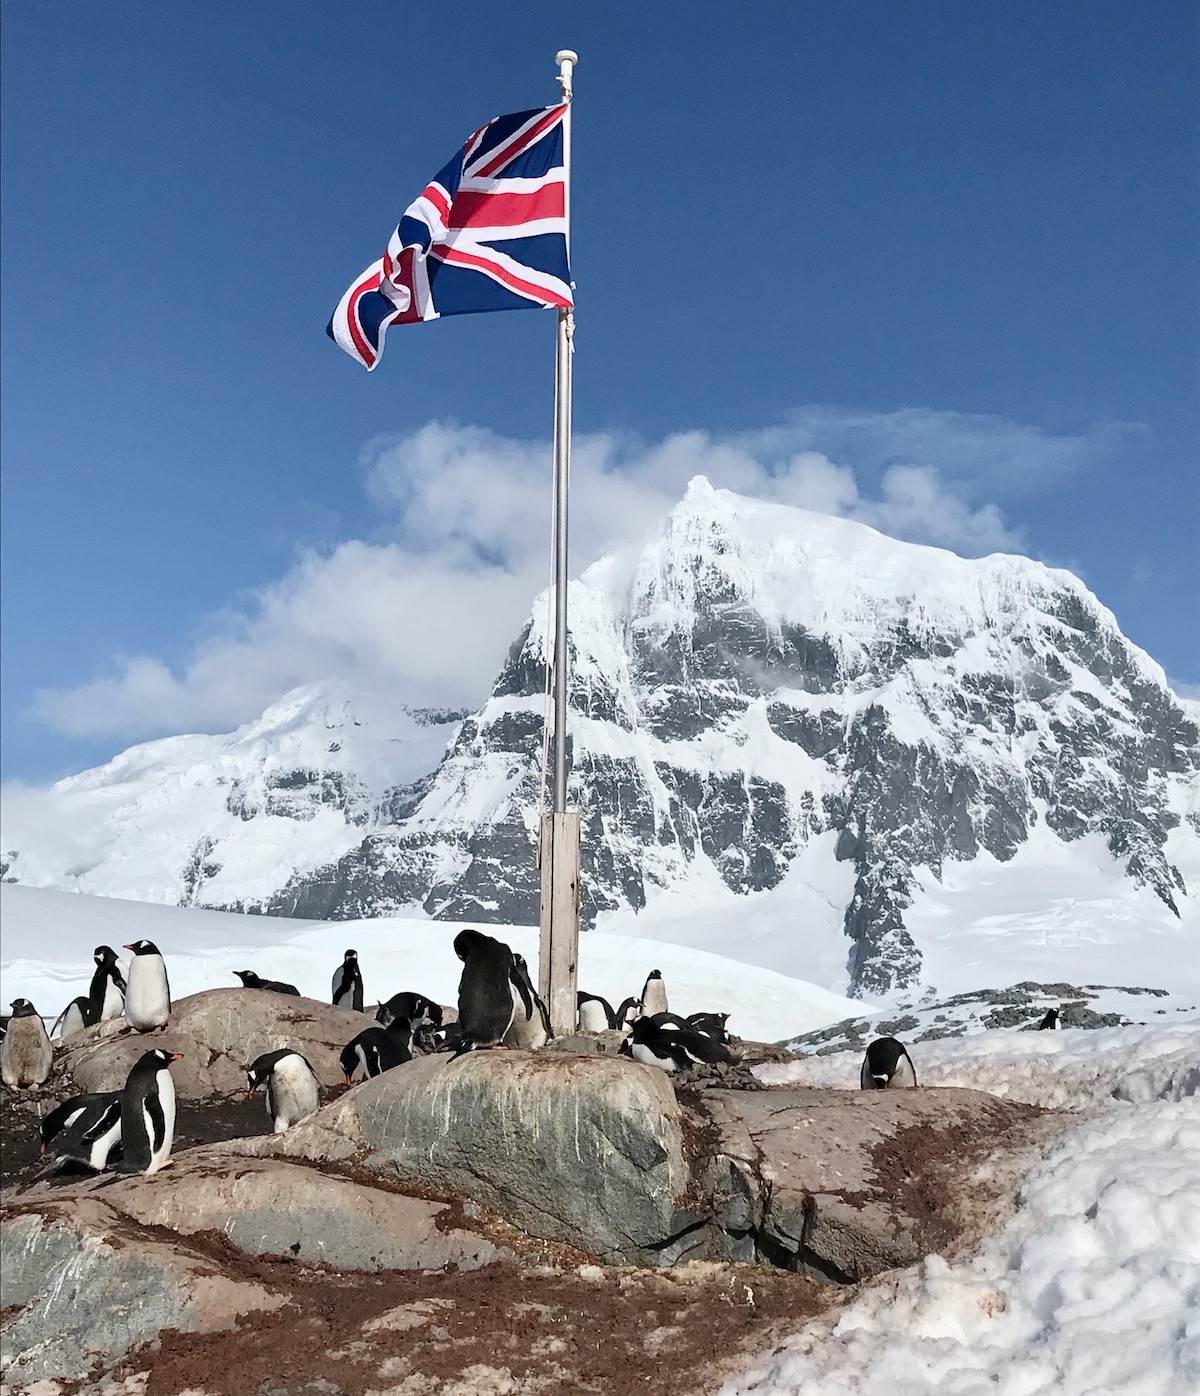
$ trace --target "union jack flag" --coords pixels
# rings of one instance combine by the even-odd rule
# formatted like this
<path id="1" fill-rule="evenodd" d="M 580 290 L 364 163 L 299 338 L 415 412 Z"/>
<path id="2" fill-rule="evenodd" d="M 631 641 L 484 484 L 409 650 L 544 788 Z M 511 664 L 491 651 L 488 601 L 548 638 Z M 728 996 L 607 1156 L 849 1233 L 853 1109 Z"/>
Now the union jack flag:
<path id="1" fill-rule="evenodd" d="M 573 306 L 568 260 L 566 182 L 563 152 L 563 119 L 568 107 L 562 104 L 498 117 L 474 133 L 405 212 L 382 257 L 357 278 L 340 301 L 326 330 L 331 339 L 370 371 L 381 357 L 387 327 L 459 314 L 525 308 Z"/>

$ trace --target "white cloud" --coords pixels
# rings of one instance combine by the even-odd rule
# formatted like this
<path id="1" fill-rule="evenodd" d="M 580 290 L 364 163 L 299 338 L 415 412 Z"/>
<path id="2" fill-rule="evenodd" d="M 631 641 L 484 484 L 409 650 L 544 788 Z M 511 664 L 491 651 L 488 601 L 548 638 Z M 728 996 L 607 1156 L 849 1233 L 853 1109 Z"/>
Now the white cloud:
<path id="1" fill-rule="evenodd" d="M 116 662 L 112 673 L 75 686 L 38 692 L 33 714 L 57 731 L 74 736 L 110 735 L 126 740 L 186 730 L 226 730 L 255 716 L 292 686 L 335 676 L 362 688 L 398 693 L 414 703 L 470 704 L 481 700 L 549 574 L 550 443 L 504 439 L 485 429 L 434 422 L 409 435 L 377 439 L 365 447 L 362 464 L 368 491 L 380 514 L 380 531 L 373 541 L 347 540 L 325 551 L 306 551 L 283 577 L 259 590 L 242 610 L 211 618 L 209 632 L 177 674 L 151 655 Z M 704 473 L 715 486 L 866 522 L 886 533 L 971 554 L 1021 548 L 995 504 L 972 504 L 964 487 L 930 459 L 893 459 L 874 476 L 797 441 L 811 436 L 817 416 L 832 436 L 830 410 L 811 408 L 809 424 L 722 438 L 693 430 L 647 445 L 604 434 L 576 437 L 573 454 L 571 568 L 574 575 L 605 552 L 645 536 L 681 497 L 691 476 Z M 1032 429 L 947 413 L 838 419 L 837 431 L 880 440 L 933 440 L 937 421 L 977 462 L 1030 435 Z M 1065 437 L 1049 453 L 1064 460 L 1085 448 Z"/>

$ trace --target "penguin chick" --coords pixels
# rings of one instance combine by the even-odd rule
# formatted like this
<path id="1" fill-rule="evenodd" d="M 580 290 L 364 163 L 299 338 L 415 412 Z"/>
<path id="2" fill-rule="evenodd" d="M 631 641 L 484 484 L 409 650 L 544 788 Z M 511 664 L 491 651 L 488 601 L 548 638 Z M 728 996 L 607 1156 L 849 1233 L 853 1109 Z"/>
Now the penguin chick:
<path id="1" fill-rule="evenodd" d="M 128 971 L 125 997 L 124 1016 L 127 1024 L 136 1031 L 145 1032 L 164 1027 L 169 1021 L 171 1002 L 169 983 L 164 960 L 156 945 L 150 941 L 142 939 L 124 946 L 133 952 Z"/>
<path id="2" fill-rule="evenodd" d="M 299 996 L 299 991 L 295 986 L 285 982 L 262 979 L 254 971 L 237 971 L 233 974 L 242 981 L 243 988 L 264 990 L 286 995 Z"/>
<path id="3" fill-rule="evenodd" d="M 247 1098 L 251 1098 L 260 1086 L 266 1086 L 266 1108 L 276 1134 L 282 1133 L 293 1124 L 315 1112 L 319 1105 L 319 1082 L 309 1061 L 301 1053 L 289 1048 L 284 1048 L 261 1055 L 248 1068 L 247 1077 L 248 1081 Z"/>
<path id="4" fill-rule="evenodd" d="M 49 1077 L 53 1055 L 53 1050 L 43 1022 L 30 1000 L 22 998 L 12 1001 L 7 1031 L 0 1045 L 0 1077 L 5 1085 L 14 1090 L 23 1088 L 38 1089 Z"/>
<path id="5" fill-rule="evenodd" d="M 172 1062 L 181 1059 L 182 1054 L 156 1048 L 143 1054 L 131 1069 L 121 1094 L 120 1119 L 123 1158 L 120 1172 L 151 1174 L 170 1166 L 176 1114 L 176 1095 L 170 1068 Z M 133 986 L 133 967 L 131 963 L 130 981 Z"/>
<path id="6" fill-rule="evenodd" d="M 889 1036 L 877 1039 L 868 1046 L 860 1073 L 860 1085 L 862 1090 L 879 1089 L 895 1089 L 917 1086 L 917 1080 L 914 1067 L 904 1046 L 899 1040 Z"/>

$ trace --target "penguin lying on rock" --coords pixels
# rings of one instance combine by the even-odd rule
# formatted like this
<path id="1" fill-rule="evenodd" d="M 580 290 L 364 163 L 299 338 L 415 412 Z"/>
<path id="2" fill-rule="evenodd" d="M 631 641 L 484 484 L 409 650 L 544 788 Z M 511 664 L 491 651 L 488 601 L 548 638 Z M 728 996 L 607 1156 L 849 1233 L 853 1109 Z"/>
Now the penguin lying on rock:
<path id="1" fill-rule="evenodd" d="M 726 1044 L 730 1039 L 725 1026 L 730 1015 L 726 1013 L 698 1012 L 687 1016 L 686 1023 L 696 1031 L 710 1037 L 715 1041 Z"/>
<path id="2" fill-rule="evenodd" d="M 83 1030 L 89 1023 L 90 999 L 81 996 L 72 999 L 52 1028 L 50 1037 L 65 1038 Z"/>
<path id="3" fill-rule="evenodd" d="M 441 1005 L 418 993 L 404 992 L 394 995 L 378 1007 L 375 1016 L 377 1023 L 386 1028 L 396 1017 L 408 1020 L 414 1032 L 425 1026 L 438 1027 L 442 1026 L 443 1012 Z"/>
<path id="4" fill-rule="evenodd" d="M 52 1163 L 39 1177 L 71 1164 L 98 1172 L 105 1170 L 112 1151 L 119 1146 L 121 1138 L 121 1091 L 112 1091 L 82 1095 L 68 1099 L 43 1119 L 40 1128 L 42 1153 L 51 1155 Z"/>
<path id="5" fill-rule="evenodd" d="M 49 1078 L 53 1056 L 53 1050 L 43 1022 L 31 1002 L 19 997 L 11 1003 L 12 1011 L 5 1036 L 0 1044 L 0 1077 L 5 1085 L 14 1090 L 25 1088 L 36 1090 Z"/>
<path id="6" fill-rule="evenodd" d="M 347 1085 L 352 1084 L 355 1072 L 361 1067 L 364 1079 L 372 1078 L 412 1060 L 411 1039 L 412 1029 L 408 1019 L 394 1018 L 387 1027 L 371 1026 L 351 1040 L 340 1054 L 339 1059 Z"/>
<path id="7" fill-rule="evenodd" d="M 687 1026 L 661 1025 L 653 1018 L 643 1017 L 633 1023 L 630 1034 L 621 1045 L 619 1053 L 642 1063 L 657 1066 L 668 1072 L 681 1071 L 698 1064 L 734 1064 L 735 1059 L 727 1047 Z"/>
<path id="8" fill-rule="evenodd" d="M 276 1134 L 284 1132 L 293 1124 L 315 1112 L 319 1105 L 319 1083 L 311 1064 L 302 1054 L 288 1047 L 260 1055 L 247 1070 L 248 1081 L 247 1098 L 251 1098 L 260 1086 L 266 1086 L 266 1108 Z"/>
<path id="9" fill-rule="evenodd" d="M 233 974 L 240 979 L 244 988 L 264 990 L 286 995 L 300 996 L 299 991 L 295 986 L 285 982 L 262 979 L 254 971 L 237 971 Z"/>
<path id="10" fill-rule="evenodd" d="M 868 1046 L 860 1073 L 860 1085 L 862 1090 L 915 1087 L 917 1083 L 915 1069 L 903 1044 L 895 1038 L 890 1036 L 877 1039 Z"/>

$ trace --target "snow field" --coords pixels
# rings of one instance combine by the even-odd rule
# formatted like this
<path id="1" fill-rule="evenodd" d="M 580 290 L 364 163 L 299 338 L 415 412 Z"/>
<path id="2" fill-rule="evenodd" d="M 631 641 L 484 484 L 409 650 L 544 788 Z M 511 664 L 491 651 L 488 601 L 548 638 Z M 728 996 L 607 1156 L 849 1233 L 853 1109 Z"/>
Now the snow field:
<path id="1" fill-rule="evenodd" d="M 962 1264 L 931 1256 L 913 1270 L 881 1278 L 863 1287 L 831 1329 L 819 1325 L 796 1336 L 721 1389 L 725 1396 L 983 1396 L 1189 1396 L 1200 1390 L 1200 1112 L 1194 1099 L 1120 1105 L 1062 1137 L 1021 1189 L 1020 1208 L 1009 1223 Z M 1043 1061 L 1052 1070 L 1058 1053 Z"/>
<path id="2" fill-rule="evenodd" d="M 94 946 L 105 943 L 117 948 L 138 938 L 151 939 L 164 955 L 175 999 L 210 988 L 238 988 L 233 971 L 251 969 L 263 976 L 295 984 L 305 996 L 328 1001 L 332 975 L 348 946 L 358 949 L 367 1002 L 381 1001 L 400 991 L 415 990 L 446 1004 L 456 1004 L 461 967 L 451 945 L 463 923 L 389 917 L 327 923 L 189 909 L 7 884 L 0 889 L 0 918 L 3 922 L 3 958 L 0 962 L 0 998 L 27 997 L 52 1023 L 71 998 L 88 992 Z M 699 950 L 591 931 L 581 937 L 579 987 L 618 1003 L 627 996 L 639 994 L 651 969 L 662 970 L 674 1012 L 729 1011 L 729 1030 L 745 1038 L 772 1041 L 830 1024 L 861 1010 L 862 1005 L 807 982 Z M 536 979 L 538 931 L 528 927 L 480 926 L 526 958 Z"/>
<path id="3" fill-rule="evenodd" d="M 1162 1100 L 1176 1101 L 1195 1097 L 1200 1089 L 1200 1017 L 1159 1026 L 1037 1032 L 1000 1029 L 962 1038 L 907 1044 L 921 1086 L 963 1086 L 1048 1109 L 1088 1110 L 1122 1101 L 1138 1103 Z M 858 1087 L 861 1053 L 846 1051 L 790 1063 L 767 1064 L 754 1070 L 768 1084 L 795 1084 L 852 1089 Z"/>

